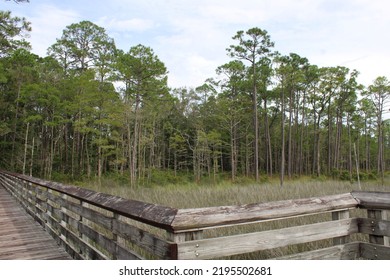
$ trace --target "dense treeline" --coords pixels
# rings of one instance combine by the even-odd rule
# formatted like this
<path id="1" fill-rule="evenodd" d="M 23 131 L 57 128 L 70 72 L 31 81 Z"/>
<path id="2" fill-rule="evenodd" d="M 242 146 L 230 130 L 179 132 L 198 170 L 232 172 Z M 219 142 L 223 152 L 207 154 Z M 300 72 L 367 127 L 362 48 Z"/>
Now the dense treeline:
<path id="1" fill-rule="evenodd" d="M 258 180 L 263 176 L 279 177 L 283 185 L 284 178 L 304 175 L 337 177 L 352 180 L 359 169 L 361 177 L 383 177 L 389 162 L 390 130 L 389 121 L 383 119 L 386 103 L 390 98 L 390 83 L 386 77 L 379 77 L 366 87 L 357 83 L 358 72 L 344 67 L 318 67 L 297 54 L 282 55 L 277 52 L 267 32 L 258 28 L 238 32 L 233 38 L 235 44 L 227 47 L 227 63 L 216 68 L 216 76 L 196 88 L 167 88 L 168 70 L 150 47 L 139 45 L 133 46 L 126 52 L 116 48 L 114 40 L 108 36 L 104 29 L 88 21 L 73 24 L 65 28 L 61 37 L 49 48 L 47 57 L 40 57 L 30 52 L 30 46 L 26 39 L 31 24 L 24 19 L 12 16 L 10 12 L 0 11 L 0 167 L 40 177 L 52 178 L 63 175 L 75 179 L 116 174 L 127 180 L 132 185 L 181 181 L 185 177 L 198 182 L 205 178 L 216 180 L 221 177 L 234 179 L 252 177 Z"/>

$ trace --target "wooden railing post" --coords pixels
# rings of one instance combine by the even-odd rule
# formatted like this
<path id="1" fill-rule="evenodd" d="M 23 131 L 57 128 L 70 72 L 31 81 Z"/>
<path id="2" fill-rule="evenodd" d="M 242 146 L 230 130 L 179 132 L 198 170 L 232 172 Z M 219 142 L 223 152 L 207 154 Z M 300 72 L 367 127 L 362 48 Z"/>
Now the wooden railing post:
<path id="1" fill-rule="evenodd" d="M 375 224 L 372 224 L 372 229 L 373 233 L 369 235 L 369 242 L 373 244 L 375 244 L 389 246 L 389 238 L 388 236 L 378 235 L 375 234 Z M 378 221 L 383 220 L 387 220 L 387 211 L 385 210 L 375 210 L 369 209 L 368 208 L 367 213 L 368 218 L 376 220 L 377 221 L 373 221 L 373 223 L 378 223 Z"/>
<path id="2" fill-rule="evenodd" d="M 332 212 L 332 220 L 350 219 L 350 214 L 349 210 L 341 210 L 343 211 Z M 340 245 L 348 243 L 350 239 L 348 235 L 346 236 L 345 236 L 333 238 L 333 245 Z"/>
<path id="3" fill-rule="evenodd" d="M 199 230 L 195 231 L 185 232 L 181 233 L 167 232 L 168 236 L 167 238 L 168 240 L 177 244 L 180 243 L 184 243 L 190 241 L 202 240 L 203 238 L 203 230 Z M 197 251 L 197 247 L 198 249 L 199 245 L 195 244 L 193 252 L 194 252 L 193 259 L 197 259 L 199 257 L 199 253 Z M 179 258 L 180 260 L 180 256 L 176 256 L 178 260 Z"/>
<path id="4" fill-rule="evenodd" d="M 203 231 L 201 230 L 197 231 L 195 231 L 180 233 L 176 233 L 168 232 L 168 238 L 170 241 L 177 242 L 183 242 L 197 240 L 203 239 Z"/>
<path id="5" fill-rule="evenodd" d="M 117 260 L 118 258 L 119 253 L 118 250 L 118 235 L 114 229 L 115 222 L 118 222 L 119 220 L 119 216 L 117 213 L 113 213 L 112 219 L 111 221 L 111 225 L 110 229 L 112 233 L 112 237 L 111 239 L 113 243 L 114 241 L 115 246 L 115 250 L 113 253 L 112 259 Z"/>

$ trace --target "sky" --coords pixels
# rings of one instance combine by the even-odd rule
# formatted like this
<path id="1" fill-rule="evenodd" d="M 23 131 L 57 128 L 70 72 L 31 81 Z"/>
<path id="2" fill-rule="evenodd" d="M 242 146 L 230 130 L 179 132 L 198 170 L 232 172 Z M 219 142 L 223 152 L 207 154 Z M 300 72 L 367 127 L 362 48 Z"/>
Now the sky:
<path id="1" fill-rule="evenodd" d="M 215 71 L 217 67 L 230 61 L 226 48 L 237 43 L 231 38 L 240 30 L 245 31 L 255 26 L 267 31 L 275 45 L 274 50 L 284 55 L 295 53 L 308 59 L 310 63 L 322 67 L 343 66 L 360 71 L 359 82 L 367 86 L 378 76 L 390 77 L 390 1 L 384 0 L 226 0 L 114 0 L 107 1 L 95 0 L 32 0 L 27 4 L 19 4 L 0 0 L 0 10 L 11 10 L 13 16 L 25 17 L 31 23 L 32 31 L 28 40 L 32 46 L 32 52 L 45 57 L 48 48 L 60 38 L 64 29 L 70 24 L 88 20 L 104 28 L 109 36 L 114 39 L 117 47 L 127 52 L 131 47 L 140 44 L 150 47 L 168 69 L 168 86 L 173 87 L 196 87 L 202 85 L 206 79 L 217 76 Z"/>

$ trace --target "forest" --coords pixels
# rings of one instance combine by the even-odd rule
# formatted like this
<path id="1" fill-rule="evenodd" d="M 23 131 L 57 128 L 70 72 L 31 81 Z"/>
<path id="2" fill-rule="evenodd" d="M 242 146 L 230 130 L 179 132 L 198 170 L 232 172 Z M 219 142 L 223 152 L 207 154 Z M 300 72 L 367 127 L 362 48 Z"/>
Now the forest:
<path id="1" fill-rule="evenodd" d="M 75 180 L 113 176 L 133 187 L 159 184 L 229 180 L 236 182 L 248 179 L 258 181 L 274 178 L 280 179 L 281 186 L 285 180 L 302 176 L 324 177 L 346 180 L 384 179 L 390 165 L 390 121 L 384 117 L 390 101 L 390 83 L 386 76 L 377 77 L 370 85 L 358 84 L 359 71 L 340 66 L 320 67 L 296 53 L 282 54 L 277 51 L 269 33 L 258 26 L 232 35 L 232 45 L 226 47 L 226 63 L 215 68 L 215 75 L 197 87 L 168 88 L 169 71 L 150 46 L 135 45 L 126 50 L 118 49 L 104 28 L 89 21 L 83 21 L 66 26 L 62 34 L 48 49 L 46 58 L 32 53 L 28 40 L 31 24 L 27 19 L 14 16 L 8 11 L 0 11 L 0 168 L 38 177 L 56 180 Z"/>

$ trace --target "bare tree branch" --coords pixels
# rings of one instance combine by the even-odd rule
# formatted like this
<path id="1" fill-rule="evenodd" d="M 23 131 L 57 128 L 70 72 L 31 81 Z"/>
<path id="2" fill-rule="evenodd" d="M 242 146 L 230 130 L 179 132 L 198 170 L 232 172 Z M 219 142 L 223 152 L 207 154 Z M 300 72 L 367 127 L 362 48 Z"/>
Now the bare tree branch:
<path id="1" fill-rule="evenodd" d="M 20 4 L 18 3 L 23 3 L 24 2 L 29 3 L 29 0 L 13 0 L 13 2 L 17 3 Z M 12 1 L 10 0 L 4 0 L 7 1 Z"/>

